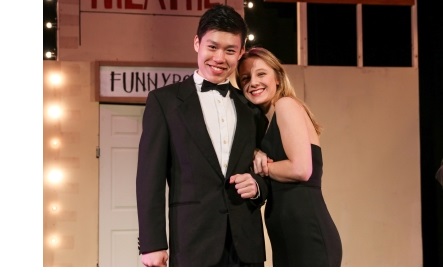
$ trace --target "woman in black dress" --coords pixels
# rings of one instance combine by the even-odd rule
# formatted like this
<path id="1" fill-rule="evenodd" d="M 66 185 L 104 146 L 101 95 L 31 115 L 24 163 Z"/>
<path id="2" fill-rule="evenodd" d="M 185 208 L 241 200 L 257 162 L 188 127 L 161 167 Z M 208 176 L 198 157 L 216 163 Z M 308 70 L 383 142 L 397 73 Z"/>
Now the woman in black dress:
<path id="1" fill-rule="evenodd" d="M 267 201 L 265 211 L 265 221 L 272 248 L 273 258 L 273 266 L 341 266 L 342 254 L 342 248 L 340 236 L 326 205 L 321 191 L 322 164 L 322 153 L 319 140 L 321 129 L 308 108 L 297 96 L 280 62 L 272 53 L 265 49 L 256 47 L 247 51 L 239 61 L 237 73 L 237 81 L 245 96 L 251 103 L 258 105 L 266 116 L 269 122 L 268 128 L 254 159 L 254 172 L 268 178 L 270 183 L 270 194 Z"/>

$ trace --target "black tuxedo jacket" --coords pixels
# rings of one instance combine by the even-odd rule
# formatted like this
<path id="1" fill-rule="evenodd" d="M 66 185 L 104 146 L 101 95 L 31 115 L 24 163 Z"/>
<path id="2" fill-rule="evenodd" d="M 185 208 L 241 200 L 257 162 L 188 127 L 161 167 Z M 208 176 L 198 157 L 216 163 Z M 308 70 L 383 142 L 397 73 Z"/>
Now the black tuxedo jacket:
<path id="1" fill-rule="evenodd" d="M 237 117 L 237 122 L 227 170 L 226 179 L 223 174 L 205 124 L 193 77 L 190 77 L 183 81 L 152 91 L 147 98 L 143 121 L 143 131 L 140 139 L 136 185 L 139 231 L 140 253 L 144 253 L 168 249 L 165 212 L 165 194 L 166 180 L 169 186 L 169 266 L 212 266 L 220 260 L 225 241 L 227 226 L 230 225 L 234 245 L 242 262 L 247 263 L 264 263 L 265 257 L 264 236 L 260 209 L 269 192 L 263 179 L 250 171 L 258 132 L 263 133 L 266 123 L 262 119 L 258 110 L 251 107 L 238 89 L 231 86 L 231 97 L 234 101 Z M 242 199 L 236 192 L 234 185 L 228 184 L 231 174 L 251 173 L 259 186 L 261 195 L 259 199 Z"/>

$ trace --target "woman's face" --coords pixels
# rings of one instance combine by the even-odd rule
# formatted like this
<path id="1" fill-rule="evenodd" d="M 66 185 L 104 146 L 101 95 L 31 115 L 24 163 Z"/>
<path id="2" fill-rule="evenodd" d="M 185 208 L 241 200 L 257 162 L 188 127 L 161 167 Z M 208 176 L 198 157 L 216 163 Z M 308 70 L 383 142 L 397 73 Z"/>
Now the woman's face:
<path id="1" fill-rule="evenodd" d="M 274 97 L 276 93 L 278 82 L 274 70 L 269 66 L 261 59 L 257 57 L 252 57 L 243 61 L 239 67 L 240 84 L 239 84 L 242 89 L 244 95 L 248 100 L 254 104 L 265 108 L 271 104 L 271 101 Z"/>

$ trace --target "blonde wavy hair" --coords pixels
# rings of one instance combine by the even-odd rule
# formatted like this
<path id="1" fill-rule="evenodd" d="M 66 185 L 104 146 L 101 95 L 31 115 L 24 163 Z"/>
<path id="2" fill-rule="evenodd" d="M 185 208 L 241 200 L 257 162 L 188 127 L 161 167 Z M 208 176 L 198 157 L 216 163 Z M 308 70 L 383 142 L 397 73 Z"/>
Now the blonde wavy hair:
<path id="1" fill-rule="evenodd" d="M 278 83 L 281 83 L 277 87 L 276 93 L 274 97 L 271 102 L 274 106 L 276 101 L 283 97 L 288 97 L 292 98 L 302 105 L 309 117 L 312 122 L 315 129 L 318 135 L 321 135 L 322 128 L 318 122 L 315 119 L 313 114 L 305 103 L 300 99 L 296 96 L 296 92 L 289 79 L 286 72 L 283 67 L 279 59 L 267 49 L 260 47 L 253 47 L 246 51 L 239 61 L 236 72 L 236 80 L 242 89 L 239 73 L 239 67 L 241 66 L 242 62 L 250 58 L 259 58 L 264 61 L 267 65 L 273 69 L 276 75 Z"/>

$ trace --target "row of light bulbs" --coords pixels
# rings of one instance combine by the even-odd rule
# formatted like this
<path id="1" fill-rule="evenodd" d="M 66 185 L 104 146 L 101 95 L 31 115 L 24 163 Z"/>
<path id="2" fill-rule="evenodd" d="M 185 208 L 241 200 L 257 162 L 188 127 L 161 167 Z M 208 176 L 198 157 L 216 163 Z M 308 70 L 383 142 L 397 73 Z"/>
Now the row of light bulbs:
<path id="1" fill-rule="evenodd" d="M 64 171 L 59 168 L 54 167 L 47 170 L 46 176 L 46 180 L 50 187 L 56 187 L 60 186 L 63 181 L 64 177 Z M 46 116 L 49 120 L 54 121 L 59 121 L 63 116 L 63 111 L 60 105 L 54 104 L 47 107 L 46 112 Z M 62 82 L 62 78 L 60 74 L 55 73 L 49 76 L 48 80 L 53 87 L 58 87 Z M 54 248 L 60 245 L 61 241 L 59 236 L 56 234 L 52 234 L 47 240 L 48 245 Z M 49 147 L 55 151 L 61 148 L 61 141 L 59 137 L 55 136 L 49 140 Z M 61 205 L 57 202 L 52 202 L 49 206 L 48 211 L 52 214 L 58 214 L 61 210 Z"/>
<path id="2" fill-rule="evenodd" d="M 47 174 L 47 180 L 50 185 L 55 186 L 59 185 L 63 181 L 64 175 L 63 169 L 54 168 L 49 170 Z M 50 105 L 47 110 L 47 117 L 52 120 L 59 120 L 62 116 L 62 108 L 58 105 Z M 56 87 L 60 85 L 62 81 L 61 75 L 54 73 L 49 77 L 49 81 L 52 86 Z M 48 244 L 53 247 L 57 247 L 60 243 L 60 237 L 56 234 L 53 235 L 48 238 Z M 61 146 L 61 140 L 57 137 L 53 137 L 50 141 L 50 148 L 54 150 L 58 150 Z M 58 214 L 61 209 L 59 203 L 54 202 L 49 205 L 49 210 L 51 214 Z M 51 22 L 46 22 L 45 26 L 48 30 L 57 29 L 56 23 Z M 54 48 L 54 51 L 49 51 L 44 54 L 47 59 L 52 59 L 56 57 Z M 48 2 L 52 2 L 52 0 L 45 0 Z"/>
<path id="3" fill-rule="evenodd" d="M 52 51 L 46 51 L 45 53 L 45 57 L 48 59 L 52 59 L 56 58 L 56 54 L 55 49 Z M 56 23 L 54 23 L 49 21 L 47 23 L 46 21 L 45 27 L 49 30 L 53 30 L 51 29 L 57 30 Z"/>
<path id="4" fill-rule="evenodd" d="M 53 18 L 55 19 L 45 22 L 45 27 L 47 31 L 56 31 L 57 29 L 57 18 Z M 44 54 L 45 59 L 56 59 L 56 48 L 55 48 L 51 50 L 47 50 Z M 45 0 L 45 2 L 49 3 L 52 5 L 56 4 L 56 0 Z"/>
<path id="5" fill-rule="evenodd" d="M 255 6 L 254 5 L 252 1 L 245 1 L 244 4 L 244 6 L 250 9 L 251 9 Z M 247 37 L 249 41 L 254 41 L 255 37 L 255 35 L 251 33 L 247 35 L 249 36 Z"/>

